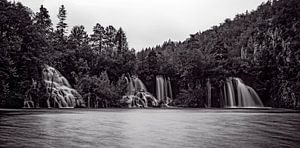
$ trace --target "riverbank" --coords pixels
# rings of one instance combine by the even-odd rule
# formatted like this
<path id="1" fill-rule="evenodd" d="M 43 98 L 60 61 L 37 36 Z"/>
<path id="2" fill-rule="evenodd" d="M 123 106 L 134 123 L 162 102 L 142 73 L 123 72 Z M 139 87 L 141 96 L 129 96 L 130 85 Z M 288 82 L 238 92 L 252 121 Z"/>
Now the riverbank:
<path id="1" fill-rule="evenodd" d="M 60 108 L 62 109 L 54 108 L 49 108 L 51 109 L 45 108 L 29 108 L 23 109 L 25 108 L 19 109 L 14 109 L 0 108 L 0 115 L 3 114 L 12 114 L 10 115 L 17 114 L 23 114 L 30 113 L 28 114 L 35 113 L 74 113 L 84 111 L 94 111 L 109 112 L 120 111 L 141 110 L 153 110 L 154 113 L 157 110 L 176 110 L 199 111 L 205 113 L 205 112 L 222 113 L 233 113 L 231 112 L 240 113 L 300 113 L 300 110 L 287 109 L 281 108 L 272 108 L 268 107 L 254 108 L 182 108 L 176 107 L 178 108 L 172 107 L 174 108 Z"/>

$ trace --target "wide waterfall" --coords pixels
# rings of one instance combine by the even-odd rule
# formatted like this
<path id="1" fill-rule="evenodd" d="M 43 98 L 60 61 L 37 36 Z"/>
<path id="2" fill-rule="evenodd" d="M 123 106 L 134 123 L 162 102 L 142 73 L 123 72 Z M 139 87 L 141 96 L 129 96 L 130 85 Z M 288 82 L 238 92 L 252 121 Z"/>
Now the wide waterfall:
<path id="1" fill-rule="evenodd" d="M 236 78 L 230 77 L 228 78 L 227 78 L 224 86 L 223 87 L 224 97 L 225 103 L 225 107 L 230 107 L 228 108 L 235 107 L 263 107 L 263 104 L 257 93 L 256 93 L 254 89 L 249 86 L 248 86 L 245 84 L 243 82 L 240 78 Z"/>
<path id="2" fill-rule="evenodd" d="M 167 78 L 163 76 L 156 76 L 156 96 L 158 100 L 159 101 L 167 105 L 168 104 L 172 101 L 173 98 L 172 93 L 172 89 L 170 79 L 168 76 Z"/>
<path id="3" fill-rule="evenodd" d="M 128 108 L 137 107 L 146 107 L 150 106 L 154 107 L 158 106 L 158 102 L 156 98 L 148 92 L 145 86 L 141 80 L 138 77 L 134 76 L 132 77 L 126 77 L 127 85 L 128 83 L 127 89 L 127 93 L 125 96 L 124 95 L 120 101 L 122 104 L 126 104 Z"/>
<path id="4" fill-rule="evenodd" d="M 138 77 L 134 76 L 132 77 L 127 78 L 126 76 L 126 80 L 128 85 L 127 92 L 130 94 L 134 94 L 136 91 L 141 92 L 147 92 L 147 90 L 144 84 L 143 83 Z"/>
<path id="5" fill-rule="evenodd" d="M 65 77 L 61 75 L 59 71 L 52 67 L 47 65 L 46 64 L 42 72 L 44 81 L 46 85 L 47 94 L 48 94 L 47 104 L 48 108 L 55 107 L 61 108 L 65 108 L 84 107 L 85 106 L 84 102 L 80 94 L 74 89 L 72 89 L 69 83 Z"/>

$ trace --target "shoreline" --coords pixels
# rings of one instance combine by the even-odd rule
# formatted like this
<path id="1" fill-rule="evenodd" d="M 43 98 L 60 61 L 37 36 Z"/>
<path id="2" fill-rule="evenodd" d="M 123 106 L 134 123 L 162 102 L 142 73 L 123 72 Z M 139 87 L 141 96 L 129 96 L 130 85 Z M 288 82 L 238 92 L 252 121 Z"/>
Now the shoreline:
<path id="1" fill-rule="evenodd" d="M 157 111 L 166 110 L 166 111 L 171 110 L 176 110 L 181 111 L 179 110 L 194 111 L 198 111 L 204 113 L 300 113 L 300 110 L 289 109 L 281 108 L 273 108 L 269 107 L 257 108 L 179 108 L 176 107 L 172 108 L 49 108 L 51 109 L 45 108 L 22 108 L 18 109 L 6 108 L 0 108 L 0 116 L 1 114 L 18 113 L 69 113 L 78 113 L 82 111 L 88 111 L 86 112 L 93 111 L 107 112 L 124 111 L 153 111 L 154 114 L 156 110 Z"/>

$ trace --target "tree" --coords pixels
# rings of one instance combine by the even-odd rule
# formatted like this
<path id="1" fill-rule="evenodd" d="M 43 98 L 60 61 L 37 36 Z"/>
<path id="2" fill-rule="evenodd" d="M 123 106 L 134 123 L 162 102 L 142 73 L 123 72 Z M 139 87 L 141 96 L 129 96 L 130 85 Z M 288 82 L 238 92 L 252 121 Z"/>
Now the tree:
<path id="1" fill-rule="evenodd" d="M 112 50 L 110 51 L 114 50 L 115 46 L 115 42 L 116 32 L 117 32 L 115 28 L 113 26 L 109 25 L 109 26 L 105 28 L 105 32 L 104 45 L 106 48 L 106 50 Z"/>
<path id="2" fill-rule="evenodd" d="M 0 63 L 1 61 L 0 74 L 2 87 L 0 91 L 5 95 L 4 106 L 9 107 L 21 107 L 24 99 L 25 93 L 32 85 L 32 79 L 41 83 L 41 70 L 42 52 L 41 47 L 43 47 L 45 43 L 44 39 L 38 31 L 38 28 L 33 24 L 32 15 L 30 11 L 20 3 L 13 3 L 5 1 L 0 1 L 0 11 L 1 9 L 0 18 L 0 35 L 1 33 L 0 42 Z"/>
<path id="3" fill-rule="evenodd" d="M 47 9 L 42 5 L 41 4 L 40 10 L 41 11 L 37 12 L 33 20 L 35 26 L 36 26 L 38 33 L 39 31 L 40 37 L 46 42 L 40 47 L 42 50 L 42 55 L 41 55 L 43 58 L 45 63 L 50 64 L 48 63 L 53 63 L 53 58 L 52 53 L 53 55 L 54 50 L 52 46 L 53 36 L 54 35 L 53 32 L 52 23 Z"/>
<path id="4" fill-rule="evenodd" d="M 60 39 L 63 39 L 64 34 L 66 33 L 67 23 L 65 23 L 66 17 L 66 10 L 64 6 L 65 5 L 61 5 L 60 9 L 59 7 L 59 12 L 57 16 L 59 20 L 58 24 L 56 26 L 57 31 L 56 29 L 56 31 Z"/>
<path id="5" fill-rule="evenodd" d="M 69 39 L 72 45 L 74 45 L 71 47 L 76 48 L 84 45 L 87 46 L 88 42 L 88 35 L 86 31 L 84 30 L 84 26 L 80 25 L 81 26 L 74 26 L 71 31 L 71 34 L 69 35 Z"/>
<path id="6" fill-rule="evenodd" d="M 106 33 L 104 27 L 102 26 L 98 23 L 93 27 L 93 34 L 91 36 L 92 48 L 98 53 L 99 53 L 103 50 L 105 35 Z"/>
<path id="7" fill-rule="evenodd" d="M 53 27 L 52 29 L 52 23 L 50 17 L 50 16 L 47 9 L 42 6 L 44 5 L 41 5 L 40 10 L 36 15 L 34 19 L 34 23 L 38 28 L 39 30 L 43 31 L 42 33 L 46 34 L 49 38 L 49 35 L 52 31 Z"/>
<path id="8" fill-rule="evenodd" d="M 123 28 L 119 28 L 119 29 L 116 34 L 116 40 L 117 48 L 119 53 L 125 51 L 129 50 L 128 49 L 128 45 L 126 36 L 123 30 L 121 29 Z"/>

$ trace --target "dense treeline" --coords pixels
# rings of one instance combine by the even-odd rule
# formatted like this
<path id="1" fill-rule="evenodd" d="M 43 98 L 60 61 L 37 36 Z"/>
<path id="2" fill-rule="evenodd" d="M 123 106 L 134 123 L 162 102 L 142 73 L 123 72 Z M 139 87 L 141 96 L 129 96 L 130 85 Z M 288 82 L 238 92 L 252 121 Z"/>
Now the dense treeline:
<path id="1" fill-rule="evenodd" d="M 34 13 L 28 8 L 19 3 L 15 3 L 4 1 L 0 1 L 0 25 L 0 43 L 1 47 L 0 56 L 0 77 L 1 82 L 0 89 L 0 107 L 22 107 L 24 99 L 30 95 L 34 95 L 33 99 L 39 99 L 41 106 L 45 106 L 46 92 L 41 73 L 44 64 L 51 65 L 60 71 L 69 81 L 72 86 L 79 91 L 87 103 L 87 98 L 103 102 L 103 106 L 116 106 L 120 98 L 125 94 L 126 88 L 125 74 L 132 74 L 135 68 L 135 49 L 129 49 L 125 33 L 121 28 L 117 29 L 112 25 L 105 27 L 98 23 L 94 26 L 92 35 L 88 35 L 83 25 L 74 26 L 68 35 L 66 30 L 68 26 L 66 22 L 67 16 L 67 11 L 63 5 L 59 9 L 58 16 L 59 21 L 54 28 L 47 9 L 41 6 L 39 12 Z M 31 89 L 33 81 L 38 83 L 34 94 L 28 94 L 28 90 Z"/>
<path id="2" fill-rule="evenodd" d="M 184 105 L 196 107 L 203 107 L 207 104 L 206 100 L 207 96 L 206 84 L 209 79 L 213 86 L 212 95 L 212 105 L 216 107 L 220 105 L 220 92 L 221 88 L 224 84 L 226 77 L 240 77 L 249 85 L 256 89 L 261 97 L 264 104 L 268 106 L 290 108 L 294 107 L 296 101 L 300 96 L 300 2 L 296 0 L 274 0 L 262 4 L 254 11 L 236 15 L 234 19 L 227 19 L 218 26 L 213 26 L 211 29 L 193 34 L 183 42 L 177 42 L 167 41 L 163 45 L 152 48 L 147 48 L 137 53 L 138 65 L 138 74 L 149 88 L 152 86 L 154 76 L 158 74 L 166 75 L 170 76 L 175 90 L 175 99 L 173 103 L 180 105 Z"/>
<path id="3" fill-rule="evenodd" d="M 74 88 L 78 90 L 86 102 L 89 100 L 102 102 L 103 107 L 112 106 L 119 106 L 119 100 L 126 92 L 126 83 L 125 76 L 132 75 L 138 75 L 151 93 L 155 95 L 155 75 L 164 75 L 171 78 L 174 96 L 172 104 L 194 107 L 205 107 L 207 95 L 206 82 L 210 81 L 212 85 L 212 105 L 216 107 L 220 106 L 220 89 L 224 84 L 226 77 L 240 77 L 249 85 L 257 90 L 265 105 L 270 106 L 292 108 L 300 94 L 300 4 L 298 0 L 279 0 L 269 1 L 260 5 L 257 10 L 238 15 L 233 19 L 226 19 L 223 23 L 208 30 L 194 34 L 182 42 L 167 41 L 160 46 L 145 49 L 136 53 L 134 49 L 129 49 L 125 32 L 121 28 L 117 29 L 113 26 L 103 26 L 99 23 L 95 24 L 92 34 L 87 34 L 83 25 L 73 26 L 69 34 L 67 34 L 67 9 L 62 5 L 59 9 L 57 16 L 59 20 L 58 24 L 53 25 L 47 9 L 41 6 L 39 12 L 34 13 L 28 8 L 19 3 L 8 2 L 5 0 L 0 2 L 0 86 L 0 107 L 22 107 L 24 98 L 28 97 L 28 91 L 32 86 L 32 82 L 36 81 L 38 86 L 32 95 L 41 102 L 45 102 L 45 88 L 42 79 L 41 71 L 44 64 L 51 65 L 60 71 L 69 81 Z"/>

